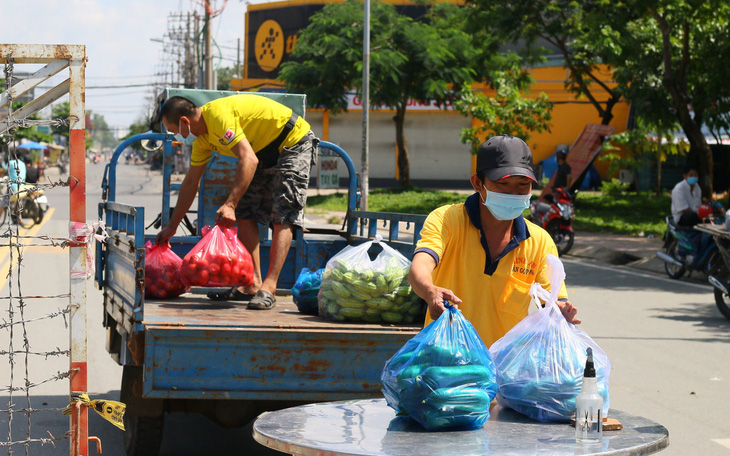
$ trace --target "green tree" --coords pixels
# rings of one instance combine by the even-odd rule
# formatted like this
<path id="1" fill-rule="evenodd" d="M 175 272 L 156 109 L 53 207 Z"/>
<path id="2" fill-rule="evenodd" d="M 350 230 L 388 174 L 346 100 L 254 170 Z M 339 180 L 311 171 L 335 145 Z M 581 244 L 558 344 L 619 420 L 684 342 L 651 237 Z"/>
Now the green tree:
<path id="1" fill-rule="evenodd" d="M 97 147 L 102 148 L 113 148 L 118 142 L 115 138 L 113 133 L 109 127 L 103 115 L 92 112 L 92 117 L 93 129 L 91 133 L 92 140 Z"/>
<path id="2" fill-rule="evenodd" d="M 428 103 L 434 100 L 440 103 L 452 102 L 458 96 L 451 87 L 460 87 L 474 79 L 475 72 L 471 66 L 475 53 L 468 34 L 455 28 L 441 29 L 431 21 L 415 21 L 398 13 L 392 5 L 379 1 L 371 3 L 370 98 L 372 105 L 389 107 L 395 110 L 396 149 L 400 183 L 405 186 L 410 183 L 409 157 L 404 132 L 406 109 L 409 100 Z M 348 92 L 354 88 L 359 96 L 362 92 L 363 4 L 356 0 L 348 0 L 340 4 L 328 4 L 318 13 L 312 16 L 310 25 L 301 33 L 293 53 L 294 60 L 283 64 L 279 77 L 289 89 L 306 93 L 312 105 L 324 107 L 335 113 L 346 110 Z M 440 5 L 440 12 L 447 13 L 450 5 Z M 439 24 L 449 24 L 444 20 Z"/>
<path id="3" fill-rule="evenodd" d="M 595 4 L 604 3 L 608 0 L 597 0 L 581 2 L 573 0 L 516 0 L 507 2 L 487 0 L 466 0 L 475 6 L 475 12 L 470 17 L 471 27 L 489 27 L 504 41 L 520 48 L 521 54 L 529 64 L 543 61 L 545 54 L 549 53 L 548 47 L 560 53 L 565 67 L 569 71 L 565 87 L 578 97 L 587 99 L 594 107 L 601 118 L 604 125 L 608 125 L 613 117 L 612 108 L 624 98 L 619 89 L 605 82 L 600 69 L 601 57 L 595 50 L 592 42 L 588 37 L 592 36 L 596 21 L 601 21 L 601 17 L 595 14 Z M 620 3 L 614 6 L 620 8 Z"/>
<path id="4" fill-rule="evenodd" d="M 149 131 L 149 125 L 144 123 L 136 123 L 129 126 L 129 133 L 121 139 L 123 141 L 135 135 L 145 133 Z M 137 142 L 133 143 L 130 147 L 138 151 L 143 151 L 141 144 L 138 140 Z"/>
<path id="5" fill-rule="evenodd" d="M 52 105 L 52 119 L 58 119 L 60 118 L 65 119 L 69 118 L 70 114 L 70 105 L 67 101 Z M 53 125 L 51 131 L 52 129 L 52 134 L 60 137 L 64 137 L 67 145 L 69 144 L 69 126 L 63 126 Z"/>
<path id="6" fill-rule="evenodd" d="M 231 90 L 231 79 L 237 76 L 236 68 L 232 67 L 225 67 L 216 69 L 216 81 L 218 90 Z"/>
<path id="7" fill-rule="evenodd" d="M 715 0 L 699 2 L 687 0 L 631 0 L 624 3 L 625 7 L 614 10 L 609 3 L 601 3 L 605 23 L 597 28 L 593 42 L 604 60 L 615 67 L 614 77 L 639 114 L 655 123 L 666 124 L 666 118 L 671 118 L 680 125 L 690 146 L 689 159 L 699 166 L 701 192 L 706 196 L 711 196 L 713 189 L 713 156 L 701 127 L 705 124 L 716 130 L 727 127 L 730 108 L 730 69 L 724 64 L 730 57 L 730 5 L 723 1 Z"/>

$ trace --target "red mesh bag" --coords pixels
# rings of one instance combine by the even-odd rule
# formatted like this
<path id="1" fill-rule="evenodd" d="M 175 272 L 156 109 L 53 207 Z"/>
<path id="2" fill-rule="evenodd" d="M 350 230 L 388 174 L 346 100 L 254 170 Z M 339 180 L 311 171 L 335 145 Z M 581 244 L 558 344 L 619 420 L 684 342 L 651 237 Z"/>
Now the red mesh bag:
<path id="1" fill-rule="evenodd" d="M 212 228 L 205 226 L 202 231 L 204 236 L 183 259 L 183 279 L 188 285 L 216 287 L 249 286 L 253 283 L 253 262 L 250 254 L 237 237 L 237 228 L 223 228 L 217 225 Z"/>
<path id="2" fill-rule="evenodd" d="M 148 241 L 145 246 L 145 297 L 150 298 L 164 299 L 177 297 L 190 289 L 182 280 L 182 259 L 169 248 L 169 245 L 153 245 L 151 241 Z"/>

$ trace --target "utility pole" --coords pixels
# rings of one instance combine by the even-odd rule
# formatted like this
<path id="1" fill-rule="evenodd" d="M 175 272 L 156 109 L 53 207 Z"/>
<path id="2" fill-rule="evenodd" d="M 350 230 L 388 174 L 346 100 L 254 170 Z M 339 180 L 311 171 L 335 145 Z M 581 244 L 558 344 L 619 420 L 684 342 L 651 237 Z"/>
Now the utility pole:
<path id="1" fill-rule="evenodd" d="M 364 5 L 363 50 L 363 76 L 362 99 L 363 120 L 362 127 L 362 135 L 361 186 L 362 190 L 361 201 L 361 210 L 368 210 L 369 178 L 369 136 L 368 132 L 369 128 L 369 77 L 370 55 L 370 0 L 365 0 Z"/>
<path id="2" fill-rule="evenodd" d="M 242 78 L 241 69 L 241 40 L 239 37 L 237 40 L 237 47 L 236 68 L 236 77 L 241 78 Z"/>
<path id="3" fill-rule="evenodd" d="M 196 55 L 194 47 L 195 38 L 191 35 L 193 31 L 191 29 L 192 17 L 190 13 L 187 13 L 186 27 L 186 31 L 184 40 L 185 56 L 184 87 L 190 89 L 196 87 L 195 81 L 196 79 Z"/>
<path id="4" fill-rule="evenodd" d="M 214 89 L 213 73 L 211 47 L 212 38 L 211 23 L 211 17 L 209 8 L 205 7 L 205 34 L 204 57 L 204 89 L 210 90 Z"/>

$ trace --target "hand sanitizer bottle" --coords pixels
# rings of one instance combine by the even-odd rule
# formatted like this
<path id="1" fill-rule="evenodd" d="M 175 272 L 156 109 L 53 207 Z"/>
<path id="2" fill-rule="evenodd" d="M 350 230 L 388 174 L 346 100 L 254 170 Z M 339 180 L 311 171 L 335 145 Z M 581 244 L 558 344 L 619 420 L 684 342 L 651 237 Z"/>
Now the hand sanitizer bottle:
<path id="1" fill-rule="evenodd" d="M 596 375 L 592 352 L 592 348 L 587 348 L 587 358 L 581 391 L 576 398 L 576 424 L 575 429 L 576 441 L 580 443 L 600 443 L 602 439 L 602 416 L 603 398 L 598 392 Z"/>

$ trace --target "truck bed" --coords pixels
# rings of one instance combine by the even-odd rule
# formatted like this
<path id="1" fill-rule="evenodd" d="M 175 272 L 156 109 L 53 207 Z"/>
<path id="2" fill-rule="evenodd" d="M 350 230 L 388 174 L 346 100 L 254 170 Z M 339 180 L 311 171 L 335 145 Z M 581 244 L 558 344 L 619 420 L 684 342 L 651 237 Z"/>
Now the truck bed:
<path id="1" fill-rule="evenodd" d="M 277 307 L 268 311 L 247 310 L 245 302 L 212 302 L 203 295 L 187 294 L 173 301 L 146 300 L 143 324 L 145 328 L 145 375 L 143 396 L 153 398 L 244 399 L 298 400 L 307 401 L 335 400 L 381 396 L 379 378 L 385 362 L 421 329 L 418 325 L 363 324 L 334 322 L 299 312 L 289 296 L 277 296 Z"/>
<path id="2" fill-rule="evenodd" d="M 291 295 L 277 296 L 276 307 L 270 310 L 250 310 L 246 308 L 247 303 L 239 301 L 212 301 L 203 294 L 187 293 L 173 300 L 158 300 L 146 298 L 143 324 L 147 327 L 151 326 L 217 328 L 246 328 L 319 331 L 326 332 L 360 331 L 371 332 L 407 332 L 411 334 L 420 330 L 421 324 L 402 325 L 335 322 L 321 317 L 300 313 Z"/>

